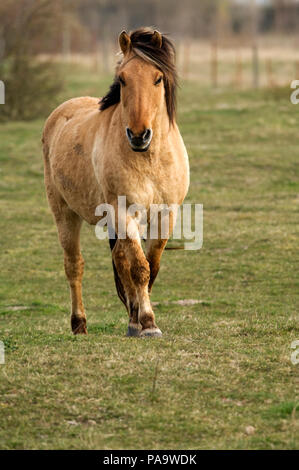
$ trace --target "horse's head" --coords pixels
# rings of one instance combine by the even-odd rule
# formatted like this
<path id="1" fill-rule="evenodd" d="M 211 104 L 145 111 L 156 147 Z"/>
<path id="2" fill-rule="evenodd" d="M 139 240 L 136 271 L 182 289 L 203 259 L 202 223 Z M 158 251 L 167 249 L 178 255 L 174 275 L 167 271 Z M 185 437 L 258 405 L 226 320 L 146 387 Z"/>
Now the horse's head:
<path id="1" fill-rule="evenodd" d="M 149 28 L 142 28 L 133 32 L 129 36 L 124 30 L 119 37 L 119 44 L 123 55 L 123 59 L 118 66 L 114 83 L 109 92 L 102 100 L 100 109 L 103 110 L 120 101 L 122 117 L 128 142 L 132 149 L 137 152 L 144 152 L 149 148 L 153 136 L 156 119 L 166 109 L 170 123 L 174 122 L 175 112 L 175 97 L 176 85 L 175 54 L 174 47 L 169 39 L 160 33 Z"/>
<path id="2" fill-rule="evenodd" d="M 159 70 L 155 64 L 144 60 L 134 52 L 132 42 L 129 35 L 124 30 L 119 37 L 119 44 L 124 55 L 124 59 L 118 71 L 118 78 L 121 88 L 121 102 L 124 121 L 126 125 L 126 134 L 132 150 L 140 152 L 145 151 L 149 148 L 153 133 L 153 123 L 157 114 L 161 111 L 164 106 L 164 97 L 165 93 L 163 79 L 163 72 Z M 162 37 L 160 33 L 155 31 L 148 42 L 150 47 L 155 48 L 161 48 L 162 42 Z"/>

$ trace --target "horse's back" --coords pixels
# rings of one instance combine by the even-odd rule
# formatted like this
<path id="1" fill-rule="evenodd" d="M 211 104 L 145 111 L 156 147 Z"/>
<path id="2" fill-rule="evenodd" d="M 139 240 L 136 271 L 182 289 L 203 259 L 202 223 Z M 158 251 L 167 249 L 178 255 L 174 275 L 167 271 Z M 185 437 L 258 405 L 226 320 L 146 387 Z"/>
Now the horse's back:
<path id="1" fill-rule="evenodd" d="M 43 142 L 51 145 L 51 139 L 55 133 L 55 132 L 62 128 L 65 124 L 76 117 L 77 115 L 82 113 L 83 111 L 94 110 L 98 109 L 99 98 L 90 97 L 80 97 L 76 98 L 73 98 L 64 102 L 57 107 L 50 115 L 46 121 L 43 132 Z"/>

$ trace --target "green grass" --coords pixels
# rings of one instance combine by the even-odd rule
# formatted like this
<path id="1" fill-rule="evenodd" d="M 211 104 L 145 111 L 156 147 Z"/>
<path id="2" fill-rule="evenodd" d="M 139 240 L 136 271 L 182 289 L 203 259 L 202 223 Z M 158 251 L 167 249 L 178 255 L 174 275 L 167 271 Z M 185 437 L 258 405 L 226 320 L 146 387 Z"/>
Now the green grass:
<path id="1" fill-rule="evenodd" d="M 73 337 L 70 332 L 68 288 L 63 269 L 63 259 L 52 217 L 45 198 L 40 138 L 43 121 L 3 123 L 0 128 L 1 203 L 0 340 L 5 342 L 6 364 L 0 366 L 0 448 L 5 449 L 87 448 L 124 449 L 234 448 L 243 449 L 298 448 L 298 410 L 299 365 L 291 365 L 291 341 L 299 338 L 298 315 L 297 245 L 298 233 L 298 107 L 290 104 L 289 90 L 257 91 L 201 90 L 195 82 L 182 84 L 179 102 L 179 124 L 190 155 L 191 183 L 187 201 L 202 203 L 204 207 L 204 243 L 201 251 L 169 251 L 164 253 L 161 270 L 153 290 L 157 323 L 165 334 L 162 340 L 141 340 L 125 337 L 127 317 L 115 291 L 108 243 L 97 240 L 93 228 L 85 226 L 82 231 L 82 247 L 86 265 L 83 285 L 89 332 L 88 337 Z M 65 98 L 83 94 L 101 95 L 110 83 L 88 72 L 73 70 L 69 79 L 67 70 Z M 202 302 L 194 305 L 179 305 L 173 301 L 196 298 Z M 245 429 L 254 426 L 253 435 Z"/>

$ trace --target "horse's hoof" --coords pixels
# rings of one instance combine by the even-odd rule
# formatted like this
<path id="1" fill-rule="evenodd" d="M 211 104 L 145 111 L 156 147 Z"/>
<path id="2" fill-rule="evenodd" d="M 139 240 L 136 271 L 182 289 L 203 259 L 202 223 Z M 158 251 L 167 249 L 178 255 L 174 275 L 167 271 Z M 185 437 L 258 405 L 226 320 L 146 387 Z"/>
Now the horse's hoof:
<path id="1" fill-rule="evenodd" d="M 79 325 L 74 331 L 73 329 L 73 333 L 74 335 L 81 334 L 87 335 L 88 334 L 87 329 L 85 325 Z"/>
<path id="2" fill-rule="evenodd" d="M 147 328 L 141 331 L 139 336 L 142 338 L 155 337 L 162 337 L 162 333 L 160 329 L 156 327 L 157 328 Z"/>
<path id="3" fill-rule="evenodd" d="M 141 329 L 141 327 L 135 324 L 129 324 L 127 332 L 127 337 L 139 337 Z"/>
<path id="4" fill-rule="evenodd" d="M 86 318 L 78 320 L 80 319 L 74 317 L 74 318 L 71 319 L 71 323 L 72 329 L 74 335 L 80 334 L 84 334 L 87 335 L 86 320 Z"/>

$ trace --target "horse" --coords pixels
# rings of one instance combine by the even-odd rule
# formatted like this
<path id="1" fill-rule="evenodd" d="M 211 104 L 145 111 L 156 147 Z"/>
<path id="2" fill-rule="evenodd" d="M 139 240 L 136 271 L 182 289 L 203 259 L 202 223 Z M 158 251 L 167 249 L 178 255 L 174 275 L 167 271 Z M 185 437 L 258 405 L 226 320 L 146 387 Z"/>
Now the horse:
<path id="1" fill-rule="evenodd" d="M 118 195 L 126 196 L 126 204 L 140 204 L 148 211 L 152 205 L 169 204 L 182 204 L 189 188 L 189 166 L 187 152 L 176 122 L 176 102 L 177 76 L 175 64 L 175 49 L 171 40 L 164 34 L 150 28 L 140 28 L 128 34 L 124 30 L 119 36 L 119 42 L 121 59 L 117 63 L 114 80 L 108 92 L 103 98 L 81 97 L 71 99 L 58 106 L 47 119 L 43 131 L 44 179 L 48 202 L 57 226 L 59 240 L 64 252 L 64 264 L 66 276 L 69 282 L 71 298 L 71 326 L 73 334 L 87 334 L 86 317 L 82 297 L 82 282 L 84 263 L 80 248 L 80 230 L 83 221 L 95 226 L 100 219 L 96 214 L 96 208 L 103 203 L 110 204 L 118 214 Z M 139 337 L 160 337 L 162 333 L 155 321 L 155 317 L 150 300 L 150 293 L 159 270 L 161 257 L 169 236 L 159 232 L 157 237 L 147 237 L 144 250 L 137 214 L 126 214 L 124 219 L 126 237 L 118 237 L 118 224 L 115 225 L 115 236 L 109 238 L 116 289 L 128 312 L 129 322 L 127 335 Z M 169 235 L 173 227 L 175 218 L 170 216 Z"/>

